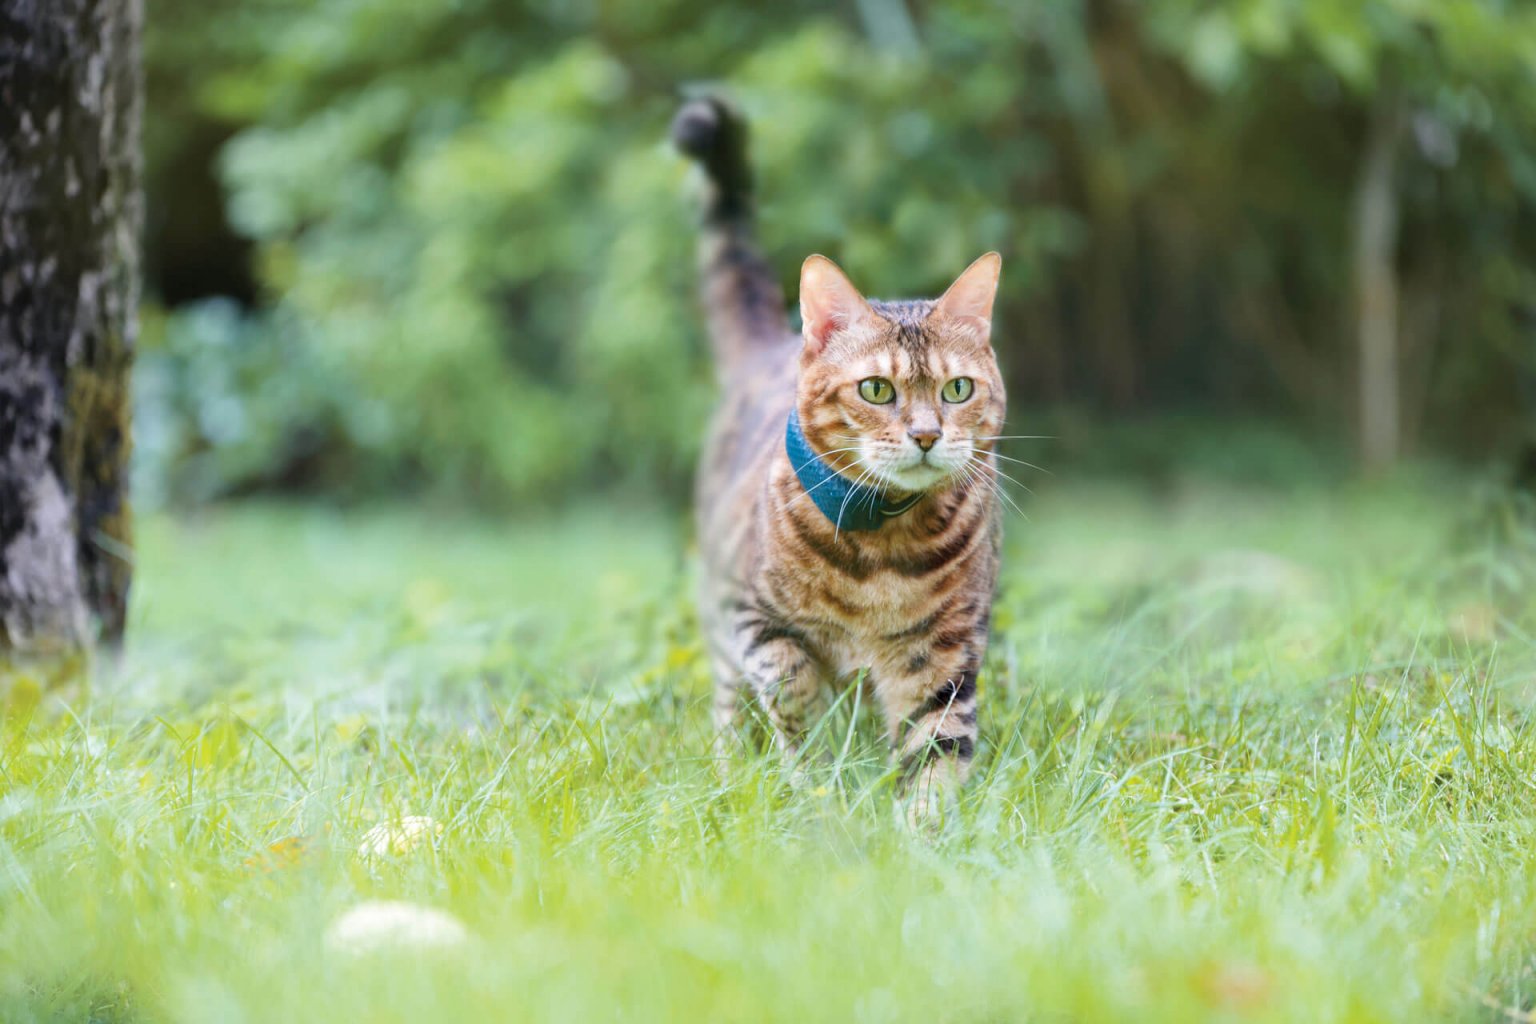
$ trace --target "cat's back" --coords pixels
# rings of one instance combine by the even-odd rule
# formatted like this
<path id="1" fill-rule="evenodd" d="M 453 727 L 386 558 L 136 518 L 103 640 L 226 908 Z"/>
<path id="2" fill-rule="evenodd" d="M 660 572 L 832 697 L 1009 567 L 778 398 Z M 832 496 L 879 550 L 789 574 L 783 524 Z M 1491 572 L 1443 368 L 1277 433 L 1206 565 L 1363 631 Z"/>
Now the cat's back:
<path id="1" fill-rule="evenodd" d="M 782 445 L 788 417 L 793 404 L 797 367 L 798 338 L 786 333 L 783 344 L 764 345 L 743 356 L 722 374 L 721 397 L 710 424 L 695 488 L 695 504 L 702 548 L 708 567 L 718 572 L 736 560 L 751 531 L 772 459 Z"/>

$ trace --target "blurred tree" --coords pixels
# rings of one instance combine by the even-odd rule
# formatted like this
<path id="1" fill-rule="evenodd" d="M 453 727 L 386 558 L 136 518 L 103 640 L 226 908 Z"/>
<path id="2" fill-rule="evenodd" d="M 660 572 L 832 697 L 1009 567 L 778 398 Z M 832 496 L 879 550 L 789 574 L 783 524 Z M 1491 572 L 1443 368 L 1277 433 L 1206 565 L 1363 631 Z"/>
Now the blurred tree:
<path id="1" fill-rule="evenodd" d="M 1398 167 L 1405 118 L 1403 102 L 1391 86 L 1376 98 L 1369 120 L 1356 187 L 1353 218 L 1353 274 L 1358 314 L 1359 443 L 1365 468 L 1378 471 L 1396 462 L 1401 448 L 1399 306 L 1397 262 L 1399 208 Z"/>
<path id="2" fill-rule="evenodd" d="M 1463 422 L 1487 436 L 1510 438 L 1514 432 L 1486 418 L 1521 414 L 1506 382 L 1532 370 L 1529 352 L 1510 359 L 1520 348 L 1522 309 L 1532 293 L 1533 236 L 1514 227 L 1529 222 L 1536 199 L 1532 138 L 1524 128 L 1536 115 L 1530 84 L 1536 74 L 1536 8 L 1498 0 L 1365 0 L 1251 0 L 1216 6 L 1192 0 L 1161 0 L 1148 20 L 1156 37 L 1228 106 L 1242 112 L 1241 97 L 1303 95 L 1342 126 L 1336 169 L 1329 168 L 1326 126 L 1302 130 L 1308 112 L 1294 109 L 1250 120 L 1296 149 L 1275 165 L 1294 180 L 1289 187 L 1272 183 L 1281 201 L 1308 175 L 1334 187 L 1334 203 L 1307 203 L 1333 215 L 1349 236 L 1325 230 L 1314 236 L 1315 258 L 1331 280 L 1350 279 L 1354 310 L 1357 439 L 1365 466 L 1378 469 L 1394 461 L 1431 402 L 1458 404 Z M 1478 320 L 1482 344 L 1468 346 L 1459 328 L 1455 352 L 1437 354 L 1437 334 L 1454 329 L 1444 307 L 1453 303 Z M 1455 366 L 1456 388 L 1433 388 L 1436 357 Z M 1502 263 L 1501 274 L 1482 278 L 1459 271 L 1492 259 Z"/>
<path id="3" fill-rule="evenodd" d="M 138 0 L 10 0 L 0 12 L 0 256 L 0 648 L 39 654 L 76 648 L 90 641 L 93 626 L 108 643 L 121 639 L 130 573 L 126 466 L 129 444 L 128 376 L 135 334 L 139 222 L 139 34 L 142 12 Z"/>

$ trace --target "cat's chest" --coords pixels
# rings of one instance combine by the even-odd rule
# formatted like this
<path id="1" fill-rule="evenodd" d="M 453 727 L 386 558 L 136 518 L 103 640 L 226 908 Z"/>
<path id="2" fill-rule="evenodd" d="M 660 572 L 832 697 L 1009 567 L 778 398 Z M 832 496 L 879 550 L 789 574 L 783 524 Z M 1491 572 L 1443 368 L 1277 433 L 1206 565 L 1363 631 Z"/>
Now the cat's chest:
<path id="1" fill-rule="evenodd" d="M 845 573 L 824 565 L 795 565 L 773 575 L 775 603 L 816 637 L 823 656 L 848 670 L 867 664 L 872 651 L 886 648 L 904 636 L 912 636 L 915 629 L 935 619 L 935 613 L 962 591 L 986 589 L 985 568 L 976 557 L 960 557 L 916 578 L 896 569 L 874 569 L 858 574 Z"/>
<path id="2" fill-rule="evenodd" d="M 996 522 L 985 495 L 961 492 L 891 523 L 878 533 L 838 532 L 826 523 L 814 506 L 796 500 L 804 494 L 791 485 L 777 502 L 766 503 L 758 515 L 758 543 L 743 578 L 749 581 L 749 601 L 809 639 L 822 662 L 841 671 L 855 670 L 886 654 L 921 647 L 927 633 L 944 628 L 951 614 L 973 615 L 989 602 L 997 567 Z"/>
<path id="3" fill-rule="evenodd" d="M 812 638 L 811 651 L 835 678 L 851 677 L 866 669 L 925 646 L 939 623 L 935 620 L 934 611 L 939 604 L 930 593 L 889 581 L 883 586 L 873 583 L 844 590 L 837 606 L 822 605 L 817 622 L 807 631 Z"/>

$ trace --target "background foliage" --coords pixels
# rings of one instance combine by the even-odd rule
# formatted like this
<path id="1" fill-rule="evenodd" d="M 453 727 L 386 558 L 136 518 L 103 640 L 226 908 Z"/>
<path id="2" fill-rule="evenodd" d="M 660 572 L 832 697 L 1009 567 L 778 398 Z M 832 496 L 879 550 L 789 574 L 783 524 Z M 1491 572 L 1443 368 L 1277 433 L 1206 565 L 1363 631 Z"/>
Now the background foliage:
<path id="1" fill-rule="evenodd" d="M 1536 1012 L 1536 715 L 1536 498 L 1431 459 L 1353 480 L 1361 195 L 1385 197 L 1400 223 L 1386 269 L 1398 279 L 1401 431 L 1436 453 L 1484 453 L 1518 442 L 1531 343 L 1536 6 L 1483 0 L 1088 0 L 741 5 L 587 0 L 150 0 L 150 294 L 136 384 L 139 505 L 279 490 L 321 492 L 317 500 L 256 498 L 139 517 L 128 648 L 94 667 L 91 693 L 61 691 L 27 669 L 0 684 L 0 1020 L 237 1021 L 644 1020 L 1523 1021 Z M 566 500 L 583 491 L 680 497 L 710 390 L 694 302 L 687 170 L 662 141 L 681 89 L 723 81 L 755 119 L 765 242 L 787 285 L 807 250 L 828 251 L 876 294 L 931 293 L 988 245 L 1007 256 L 1001 325 L 1017 434 L 1052 434 L 1018 453 L 1064 472 L 1009 509 L 972 782 L 943 831 L 918 839 L 897 826 L 895 775 L 859 687 L 817 722 L 800 787 L 766 741 L 716 760 L 683 515 L 639 501 Z M 454 915 L 468 937 L 431 952 L 410 939 L 368 954 L 337 941 L 338 926 L 378 899 Z M 438 825 L 386 852 L 375 841 L 423 815 Z M 403 491 L 439 500 L 337 502 Z"/>
<path id="2" fill-rule="evenodd" d="M 1350 443 L 1355 399 L 1350 257 L 1364 143 L 1375 117 L 1400 119 L 1396 161 L 1404 435 L 1438 451 L 1477 451 L 1516 439 L 1530 367 L 1536 238 L 1536 10 L 1500 0 L 1161 0 L 1020 5 L 991 0 L 726 6 L 679 0 L 645 3 L 157 0 L 150 13 L 150 285 L 168 314 L 150 316 L 140 373 L 141 495 L 191 500 L 257 488 L 429 489 L 493 504 L 551 501 L 576 488 L 626 486 L 681 492 L 710 393 L 694 300 L 687 170 L 662 141 L 679 94 L 702 83 L 723 83 L 753 117 L 764 239 L 790 291 L 801 256 L 824 250 L 875 295 L 933 293 L 976 253 L 996 246 L 1007 260 L 1000 318 L 1018 425 L 1045 407 L 1093 412 L 1242 411 L 1301 423 L 1337 448 Z"/>

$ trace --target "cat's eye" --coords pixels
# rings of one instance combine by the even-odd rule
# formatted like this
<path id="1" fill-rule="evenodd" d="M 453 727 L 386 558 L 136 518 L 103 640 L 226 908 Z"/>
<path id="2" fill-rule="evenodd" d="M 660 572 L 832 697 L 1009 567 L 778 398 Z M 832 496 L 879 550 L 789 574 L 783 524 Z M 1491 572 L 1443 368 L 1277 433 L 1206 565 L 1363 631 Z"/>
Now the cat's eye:
<path id="1" fill-rule="evenodd" d="M 971 378 L 959 377 L 950 380 L 942 387 L 942 396 L 944 401 L 950 403 L 961 403 L 970 398 L 974 390 L 974 383 Z"/>
<path id="2" fill-rule="evenodd" d="M 887 404 L 894 400 L 895 392 L 893 385 L 889 380 L 879 377 L 872 377 L 862 380 L 859 384 L 859 394 L 867 401 L 873 404 Z"/>

